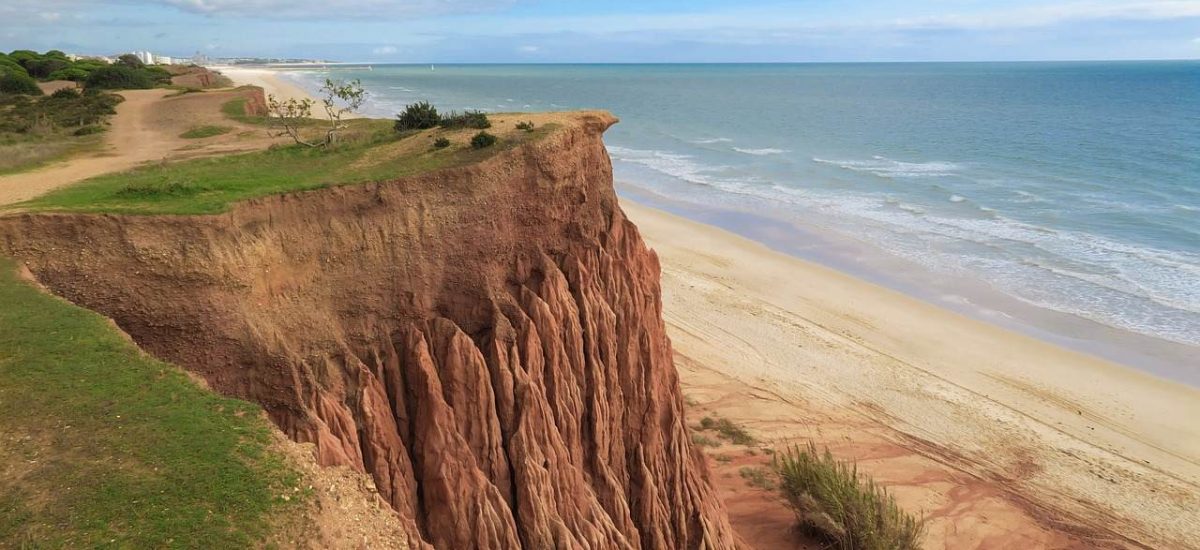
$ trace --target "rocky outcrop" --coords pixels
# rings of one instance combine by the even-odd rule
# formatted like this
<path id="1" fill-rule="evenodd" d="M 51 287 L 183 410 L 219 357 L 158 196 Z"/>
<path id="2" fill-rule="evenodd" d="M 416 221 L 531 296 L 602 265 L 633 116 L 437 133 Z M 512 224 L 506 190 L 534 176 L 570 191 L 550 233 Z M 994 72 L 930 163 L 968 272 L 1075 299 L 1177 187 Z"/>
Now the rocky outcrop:
<path id="1" fill-rule="evenodd" d="M 677 377 L 660 312 L 658 261 L 618 206 L 601 134 L 615 120 L 603 113 L 577 115 L 554 134 L 469 166 L 399 180 L 283 195 L 241 203 L 225 215 L 188 217 L 28 214 L 0 218 L 0 251 L 19 257 L 51 291 L 110 316 L 147 351 L 201 375 L 216 390 L 260 403 L 282 430 L 298 441 L 316 443 L 321 464 L 346 464 L 372 475 L 379 490 L 409 525 L 413 545 L 441 548 L 728 548 L 737 542 L 686 431 Z"/>

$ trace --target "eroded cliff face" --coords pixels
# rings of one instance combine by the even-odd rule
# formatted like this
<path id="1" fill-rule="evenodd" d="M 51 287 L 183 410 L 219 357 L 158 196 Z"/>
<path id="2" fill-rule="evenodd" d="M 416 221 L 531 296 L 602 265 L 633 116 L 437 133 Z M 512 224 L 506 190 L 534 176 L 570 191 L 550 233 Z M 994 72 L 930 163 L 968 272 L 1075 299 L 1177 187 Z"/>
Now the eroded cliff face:
<path id="1" fill-rule="evenodd" d="M 147 351 L 203 376 L 215 390 L 261 403 L 277 425 L 296 440 L 316 443 L 321 464 L 347 464 L 372 475 L 380 491 L 409 525 L 413 545 L 441 548 L 728 548 L 736 540 L 686 431 L 677 377 L 660 313 L 659 266 L 617 204 L 601 134 L 615 119 L 591 112 L 544 139 L 503 153 L 477 165 L 391 182 L 334 188 L 249 201 L 219 216 L 172 217 L 41 214 L 0 217 L 0 251 L 18 257 L 51 291 L 111 317 Z"/>

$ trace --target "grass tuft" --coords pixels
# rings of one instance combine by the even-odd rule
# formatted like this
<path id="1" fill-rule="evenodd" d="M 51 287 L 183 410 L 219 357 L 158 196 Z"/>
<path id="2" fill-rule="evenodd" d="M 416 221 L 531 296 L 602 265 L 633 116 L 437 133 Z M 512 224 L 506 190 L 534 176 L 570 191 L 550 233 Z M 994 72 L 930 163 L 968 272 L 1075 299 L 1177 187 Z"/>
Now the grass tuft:
<path id="1" fill-rule="evenodd" d="M 819 452 L 814 444 L 810 443 L 806 448 L 794 447 L 776 455 L 773 464 L 783 496 L 796 515 L 803 530 L 828 542 L 834 547 L 844 550 L 914 550 L 919 548 L 924 529 L 924 521 L 913 517 L 898 506 L 892 495 L 868 477 L 859 475 L 855 465 L 835 459 L 829 451 Z"/>
<path id="2" fill-rule="evenodd" d="M 761 488 L 767 490 L 772 490 L 776 488 L 776 475 L 774 471 L 768 468 L 760 466 L 756 467 L 746 466 L 739 469 L 739 474 L 750 486 Z"/>
<path id="3" fill-rule="evenodd" d="M 199 139 L 226 134 L 234 129 L 228 126 L 210 125 L 206 125 L 193 128 L 179 135 L 179 137 L 186 139 Z"/>

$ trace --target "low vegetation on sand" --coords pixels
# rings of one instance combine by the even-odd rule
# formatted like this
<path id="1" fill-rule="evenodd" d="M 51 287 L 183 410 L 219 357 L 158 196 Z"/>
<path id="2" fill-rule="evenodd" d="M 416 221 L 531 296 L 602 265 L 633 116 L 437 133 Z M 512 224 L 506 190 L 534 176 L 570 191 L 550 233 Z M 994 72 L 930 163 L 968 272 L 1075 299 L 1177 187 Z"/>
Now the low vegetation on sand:
<path id="1" fill-rule="evenodd" d="M 100 316 L 42 292 L 17 277 L 15 261 L 0 257 L 0 412 L 0 546 L 19 548 L 259 548 L 305 501 L 296 472 L 272 449 L 268 423 L 256 405 L 219 396 L 196 385 L 178 368 L 145 356 Z"/>
<path id="2" fill-rule="evenodd" d="M 855 465 L 835 459 L 829 451 L 819 452 L 813 443 L 803 447 L 795 447 L 775 455 L 773 465 L 782 495 L 795 513 L 802 529 L 842 550 L 914 550 L 919 549 L 925 523 L 901 509 L 887 491 L 868 477 L 860 476 Z"/>
<path id="3" fill-rule="evenodd" d="M 59 90 L 50 95 L 37 97 L 14 94 L 0 94 L 0 174 L 29 168 L 98 145 L 100 141 L 98 134 L 106 128 L 106 122 L 122 99 L 119 95 L 89 90 L 82 92 L 71 88 Z"/>
<path id="4" fill-rule="evenodd" d="M 716 419 L 706 416 L 700 420 L 700 427 L 704 430 L 715 430 L 720 437 L 726 439 L 735 444 L 740 445 L 750 445 L 756 442 L 755 438 L 743 427 L 725 418 Z"/>
<path id="5" fill-rule="evenodd" d="M 181 134 L 180 137 L 186 139 L 199 139 L 226 134 L 234 129 L 228 126 L 212 125 L 206 125 L 193 128 Z"/>

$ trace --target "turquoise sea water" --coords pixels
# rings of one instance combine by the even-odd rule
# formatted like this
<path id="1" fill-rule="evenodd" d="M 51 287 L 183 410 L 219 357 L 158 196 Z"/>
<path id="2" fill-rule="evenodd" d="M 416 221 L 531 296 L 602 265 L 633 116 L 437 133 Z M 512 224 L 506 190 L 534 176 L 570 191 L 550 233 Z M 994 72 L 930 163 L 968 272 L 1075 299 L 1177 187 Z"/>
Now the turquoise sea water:
<path id="1" fill-rule="evenodd" d="M 922 288 L 926 297 L 1025 328 L 1040 335 L 1132 363 L 1171 363 L 1159 373 L 1195 382 L 1200 379 L 1200 95 L 1200 62 L 1074 63 L 643 65 L 388 66 L 331 68 L 288 73 L 310 89 L 322 77 L 360 78 L 371 93 L 370 113 L 390 117 L 407 103 L 427 99 L 442 109 L 504 111 L 600 108 L 614 112 L 622 121 L 606 135 L 617 178 L 635 193 L 761 237 L 776 247 L 822 260 L 901 288 Z M 756 232 L 754 219 L 777 229 Z"/>

